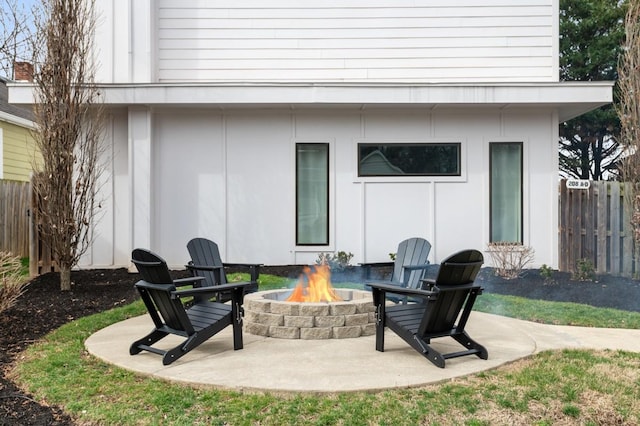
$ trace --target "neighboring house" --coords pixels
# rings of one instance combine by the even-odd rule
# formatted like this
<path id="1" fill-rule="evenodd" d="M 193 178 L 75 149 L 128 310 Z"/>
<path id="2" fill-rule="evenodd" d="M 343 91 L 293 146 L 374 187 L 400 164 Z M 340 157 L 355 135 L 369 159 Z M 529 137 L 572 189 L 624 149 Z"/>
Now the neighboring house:
<path id="1" fill-rule="evenodd" d="M 613 100 L 611 82 L 559 82 L 559 0 L 272 0 L 221 0 L 213 2 L 176 0 L 98 0 L 101 11 L 97 39 L 104 98 L 110 114 L 106 137 L 112 162 L 105 176 L 103 212 L 93 246 L 83 263 L 88 267 L 127 266 L 134 247 L 147 247 L 161 254 L 174 267 L 187 261 L 186 241 L 198 235 L 218 241 L 225 261 L 282 264 L 312 264 L 320 252 L 353 252 L 353 262 L 386 261 L 402 239 L 414 236 L 426 237 L 433 245 L 431 262 L 438 262 L 452 252 L 466 248 L 485 250 L 490 241 L 517 241 L 536 249 L 535 265 L 558 265 L 558 124 Z M 30 85 L 12 85 L 11 101 L 32 103 Z"/>
<path id="2" fill-rule="evenodd" d="M 34 154 L 36 150 L 32 133 L 35 128 L 32 112 L 27 108 L 15 106 L 8 103 L 8 92 L 6 79 L 0 78 L 0 180 L 30 181 L 32 170 Z"/>

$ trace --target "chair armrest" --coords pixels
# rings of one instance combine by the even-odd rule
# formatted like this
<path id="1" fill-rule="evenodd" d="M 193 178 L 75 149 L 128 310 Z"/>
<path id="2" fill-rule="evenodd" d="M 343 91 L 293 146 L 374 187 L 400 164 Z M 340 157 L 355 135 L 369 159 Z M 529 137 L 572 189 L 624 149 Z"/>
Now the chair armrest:
<path id="1" fill-rule="evenodd" d="M 437 286 L 435 279 L 421 279 L 423 289 L 426 287 L 432 289 L 437 289 L 442 292 L 454 291 L 464 289 L 472 289 L 476 288 L 479 290 L 478 294 L 482 294 L 483 289 L 480 285 L 473 282 L 465 284 L 455 285 L 441 285 Z"/>
<path id="2" fill-rule="evenodd" d="M 143 288 L 162 291 L 166 291 L 170 292 L 176 290 L 176 287 L 173 282 L 165 284 L 156 284 L 148 282 L 143 280 L 140 280 L 134 284 L 134 288 Z"/>
<path id="3" fill-rule="evenodd" d="M 366 263 L 359 263 L 357 264 L 363 267 L 378 267 L 393 266 L 394 264 L 394 262 L 370 262 Z"/>
<path id="4" fill-rule="evenodd" d="M 238 283 L 233 283 L 208 287 L 200 287 L 191 289 L 177 290 L 172 291 L 172 297 L 185 297 L 199 295 L 205 295 L 210 294 L 214 295 L 221 292 L 226 291 L 232 291 L 238 289 L 243 289 L 254 284 L 250 282 L 236 282 Z"/>
<path id="5" fill-rule="evenodd" d="M 204 279 L 203 277 L 186 277 L 188 278 L 177 279 L 172 281 L 172 283 L 160 284 L 150 283 L 146 281 L 142 280 L 136 282 L 135 287 L 141 287 L 158 290 L 167 291 L 175 291 L 177 286 L 184 286 L 197 283 Z"/>
<path id="6" fill-rule="evenodd" d="M 200 265 L 188 264 L 184 266 L 187 267 L 185 268 L 192 270 L 198 270 L 213 271 L 222 269 L 224 268 L 221 266 Z"/>
<path id="7" fill-rule="evenodd" d="M 478 289 L 478 294 L 482 294 L 482 292 L 484 289 L 481 285 L 474 283 L 467 283 L 469 284 L 453 285 L 441 285 L 437 287 L 440 291 L 440 292 L 444 292 L 455 291 L 463 289 Z"/>
<path id="8" fill-rule="evenodd" d="M 265 265 L 263 264 L 257 264 L 237 263 L 225 263 L 227 262 L 223 263 L 223 266 L 228 267 L 226 266 L 233 267 L 246 267 L 250 268 L 255 267 L 260 267 Z"/>
<path id="9" fill-rule="evenodd" d="M 392 286 L 395 288 L 397 286 L 398 288 L 402 288 L 402 283 L 400 282 L 388 280 L 365 280 L 364 283 L 365 285 L 378 284 Z"/>
<path id="10" fill-rule="evenodd" d="M 403 267 L 404 269 L 413 270 L 411 271 L 416 270 L 427 269 L 432 265 L 428 262 L 424 264 L 414 265 L 404 265 Z"/>
<path id="11" fill-rule="evenodd" d="M 405 288 L 394 285 L 393 284 L 372 282 L 368 284 L 374 289 L 384 292 L 388 292 L 401 295 L 408 296 L 414 296 L 426 299 L 430 299 L 434 298 L 440 291 L 436 286 L 432 291 L 417 289 Z"/>
<path id="12" fill-rule="evenodd" d="M 189 277 L 181 278 L 173 280 L 174 285 L 178 286 L 182 286 L 186 285 L 195 284 L 205 279 L 204 277 L 195 276 L 193 277 Z"/>

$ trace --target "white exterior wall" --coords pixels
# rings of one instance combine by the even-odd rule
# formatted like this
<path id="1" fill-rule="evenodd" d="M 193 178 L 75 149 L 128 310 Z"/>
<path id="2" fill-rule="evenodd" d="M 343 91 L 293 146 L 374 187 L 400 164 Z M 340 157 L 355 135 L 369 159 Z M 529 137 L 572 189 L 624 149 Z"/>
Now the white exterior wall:
<path id="1" fill-rule="evenodd" d="M 558 80 L 558 0 L 351 0 L 215 0 L 98 0 L 102 16 L 98 40 L 104 67 L 100 75 L 101 82 L 135 82 L 310 81 L 378 82 L 474 82 L 549 82 Z"/>
<path id="2" fill-rule="evenodd" d="M 423 236 L 433 243 L 431 262 L 438 262 L 453 252 L 465 248 L 485 249 L 489 238 L 489 142 L 515 141 L 524 143 L 524 243 L 536 249 L 536 264 L 555 265 L 557 256 L 557 219 L 556 180 L 557 160 L 554 156 L 557 123 L 552 114 L 544 110 L 457 109 L 432 111 L 425 109 L 375 109 L 363 111 L 351 108 L 257 109 L 149 108 L 150 121 L 144 113 L 119 111 L 113 114 L 114 154 L 112 184 L 105 187 L 105 196 L 115 198 L 108 206 L 110 220 L 98 223 L 98 238 L 89 258 L 91 266 L 127 264 L 130 250 L 136 246 L 148 247 L 164 256 L 170 265 L 179 267 L 187 261 L 186 242 L 193 237 L 202 236 L 217 240 L 226 261 L 272 264 L 305 264 L 314 262 L 319 252 L 343 250 L 354 253 L 353 263 L 368 261 L 386 261 L 402 239 L 414 236 Z M 422 141 L 427 142 L 457 141 L 462 143 L 462 177 L 410 177 L 358 178 L 357 173 L 357 142 L 392 142 Z M 326 142 L 330 144 L 331 167 L 331 229 L 329 246 L 295 247 L 295 142 Z M 149 195 L 139 200 L 131 186 L 137 171 L 126 147 L 126 127 L 143 128 L 149 120 L 151 126 Z M 140 220 L 140 209 L 145 212 L 147 198 L 151 200 L 148 222 L 131 231 L 131 221 Z M 113 240 L 113 253 L 107 248 Z"/>
<path id="3" fill-rule="evenodd" d="M 96 241 L 81 263 L 84 267 L 129 266 L 131 249 L 144 246 L 161 254 L 173 268 L 187 262 L 186 242 L 197 235 L 218 241 L 227 262 L 257 262 L 269 265 L 314 263 L 319 252 L 353 252 L 353 263 L 386 261 L 403 238 L 425 236 L 433 245 L 430 261 L 438 262 L 451 253 L 466 248 L 486 249 L 489 238 L 489 143 L 506 141 L 523 142 L 523 243 L 536 249 L 535 265 L 557 266 L 557 144 L 559 123 L 611 101 L 611 86 L 603 83 L 558 83 L 558 0 L 215 0 L 97 0 L 100 18 L 96 38 L 101 67 L 98 76 L 111 115 L 106 134 L 112 160 L 104 177 L 104 217 L 96 226 Z M 456 177 L 357 177 L 357 142 L 461 142 L 462 174 Z M 316 247 L 295 246 L 295 142 L 321 142 L 330 144 L 330 245 Z M 17 86 L 11 89 L 15 102 L 33 103 L 32 92 Z"/>

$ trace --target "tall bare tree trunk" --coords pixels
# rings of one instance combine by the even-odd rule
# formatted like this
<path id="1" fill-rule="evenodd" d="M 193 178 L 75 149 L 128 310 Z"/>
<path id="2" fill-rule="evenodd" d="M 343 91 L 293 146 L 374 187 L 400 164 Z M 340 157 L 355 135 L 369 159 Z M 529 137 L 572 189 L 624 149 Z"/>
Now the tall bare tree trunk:
<path id="1" fill-rule="evenodd" d="M 70 291 L 71 289 L 71 268 L 67 266 L 60 266 L 59 268 L 60 286 L 60 290 L 63 291 Z"/>
<path id="2" fill-rule="evenodd" d="M 70 272 L 88 248 L 92 240 L 92 229 L 99 204 L 97 200 L 99 174 L 103 168 L 100 164 L 102 129 L 102 114 L 98 89 L 94 82 L 94 52 L 93 43 L 95 20 L 93 8 L 95 0 L 43 0 L 46 10 L 46 22 L 39 25 L 39 33 L 44 36 L 44 57 L 34 76 L 37 105 L 35 109 L 38 130 L 34 136 L 38 148 L 42 155 L 43 163 L 33 178 L 33 189 L 37 196 L 37 215 L 42 219 L 38 225 L 42 234 L 51 248 L 53 257 L 60 272 L 61 291 L 69 290 L 71 286 Z"/>
<path id="3" fill-rule="evenodd" d="M 617 105 L 617 110 L 621 123 L 620 143 L 624 148 L 624 158 L 622 162 L 622 172 L 623 180 L 630 183 L 625 194 L 625 202 L 631 211 L 631 222 L 634 232 L 635 254 L 637 260 L 640 240 L 640 0 L 629 0 L 625 23 L 625 43 L 620 63 L 618 67 L 620 100 Z"/>

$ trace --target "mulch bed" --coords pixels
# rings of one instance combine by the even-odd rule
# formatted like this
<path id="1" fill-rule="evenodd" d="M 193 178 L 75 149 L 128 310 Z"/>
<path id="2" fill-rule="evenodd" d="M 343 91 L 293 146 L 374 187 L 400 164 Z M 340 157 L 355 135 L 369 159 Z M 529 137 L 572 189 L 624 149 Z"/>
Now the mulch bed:
<path id="1" fill-rule="evenodd" d="M 60 292 L 58 274 L 49 273 L 36 278 L 28 286 L 26 291 L 15 306 L 0 314 L 0 419 L 0 425 L 75 425 L 74 420 L 59 407 L 49 406 L 43 401 L 36 401 L 17 387 L 13 382 L 7 379 L 6 372 L 24 349 L 51 331 L 72 320 L 133 302 L 139 298 L 133 286 L 138 277 L 125 269 L 72 271 L 72 291 Z M 494 276 L 489 269 L 484 269 L 478 278 L 487 292 L 509 294 L 538 299 L 569 301 L 603 307 L 610 307 L 633 311 L 640 311 L 640 283 L 629 279 L 605 276 L 586 282 L 572 281 L 570 274 L 554 273 L 553 280 L 544 280 L 537 270 L 526 271 L 522 278 L 514 280 L 504 280 Z M 264 267 L 262 272 L 296 279 L 302 266 L 290 265 L 278 267 Z M 184 271 L 175 272 L 176 277 L 184 276 Z"/>

